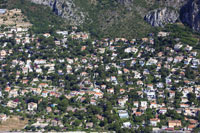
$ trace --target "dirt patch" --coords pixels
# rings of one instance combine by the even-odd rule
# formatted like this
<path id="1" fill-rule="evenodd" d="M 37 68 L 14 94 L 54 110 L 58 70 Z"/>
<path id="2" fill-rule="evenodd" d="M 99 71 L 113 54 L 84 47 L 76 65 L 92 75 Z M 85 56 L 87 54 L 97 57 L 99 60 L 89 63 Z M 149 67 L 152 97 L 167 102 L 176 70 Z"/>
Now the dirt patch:
<path id="1" fill-rule="evenodd" d="M 5 121 L 0 124 L 0 131 L 8 131 L 19 130 L 23 129 L 28 122 L 28 120 L 27 119 L 23 120 L 21 120 L 19 116 L 13 116 L 11 117 Z"/>

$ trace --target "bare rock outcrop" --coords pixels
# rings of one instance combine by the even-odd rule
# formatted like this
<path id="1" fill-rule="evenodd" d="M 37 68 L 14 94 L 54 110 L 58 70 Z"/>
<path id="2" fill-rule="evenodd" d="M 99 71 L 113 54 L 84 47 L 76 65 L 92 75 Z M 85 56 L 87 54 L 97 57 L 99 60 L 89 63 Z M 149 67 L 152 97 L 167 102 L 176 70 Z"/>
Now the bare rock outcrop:
<path id="1" fill-rule="evenodd" d="M 33 3 L 45 5 L 51 7 L 52 10 L 58 15 L 64 18 L 69 21 L 72 25 L 79 25 L 83 23 L 85 19 L 85 14 L 81 11 L 79 10 L 79 6 L 78 8 L 74 3 L 73 0 L 31 0 Z"/>
<path id="2" fill-rule="evenodd" d="M 179 17 L 179 13 L 176 11 L 172 9 L 166 8 L 161 8 L 159 9 L 158 9 L 151 11 L 146 15 L 144 19 L 150 24 L 153 26 L 157 27 L 161 26 L 159 27 L 162 27 L 167 24 L 171 23 L 175 23 Z"/>

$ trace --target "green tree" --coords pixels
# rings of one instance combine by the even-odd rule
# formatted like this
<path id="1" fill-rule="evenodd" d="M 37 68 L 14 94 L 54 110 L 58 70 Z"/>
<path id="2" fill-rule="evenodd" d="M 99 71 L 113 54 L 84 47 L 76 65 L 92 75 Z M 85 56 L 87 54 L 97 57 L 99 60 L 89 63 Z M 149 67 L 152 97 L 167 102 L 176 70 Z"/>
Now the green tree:
<path id="1" fill-rule="evenodd" d="M 196 96 L 195 93 L 190 92 L 190 94 L 189 92 L 187 96 L 190 104 L 196 104 L 197 102 Z"/>

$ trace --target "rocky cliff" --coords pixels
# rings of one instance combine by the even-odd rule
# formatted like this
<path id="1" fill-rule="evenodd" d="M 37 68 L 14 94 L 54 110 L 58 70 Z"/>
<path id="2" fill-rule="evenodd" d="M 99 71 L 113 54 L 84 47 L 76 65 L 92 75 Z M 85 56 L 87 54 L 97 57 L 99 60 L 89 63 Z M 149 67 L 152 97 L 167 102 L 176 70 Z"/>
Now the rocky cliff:
<path id="1" fill-rule="evenodd" d="M 77 25 L 86 24 L 86 28 L 87 28 L 93 32 L 101 32 L 104 34 L 112 35 L 117 32 L 119 37 L 128 34 L 132 31 L 134 35 L 139 32 L 134 31 L 140 31 L 142 35 L 153 27 L 149 26 L 151 25 L 157 27 L 160 26 L 162 27 L 167 24 L 171 23 L 175 23 L 175 22 L 180 20 L 184 23 L 188 25 L 196 31 L 200 31 L 200 0 L 111 0 L 83 0 L 85 1 L 79 0 L 27 0 L 39 4 L 46 5 L 50 7 L 56 14 L 68 20 L 69 24 L 73 25 Z M 131 31 L 127 32 L 131 27 Z"/>
<path id="2" fill-rule="evenodd" d="M 193 30 L 198 31 L 200 31 L 200 0 L 190 0 L 186 5 L 182 7 L 181 12 L 181 17 L 180 17 L 182 22 L 190 26 Z"/>
<path id="3" fill-rule="evenodd" d="M 166 24 L 173 23 L 175 23 L 179 17 L 179 13 L 177 11 L 167 8 L 163 8 L 161 9 L 157 9 L 150 12 L 145 16 L 145 20 L 150 24 L 153 26 L 158 27 L 158 26 L 162 27 Z"/>
<path id="4" fill-rule="evenodd" d="M 159 26 L 163 27 L 165 25 L 170 23 L 174 23 L 179 19 L 180 13 L 179 14 L 181 7 L 182 9 L 182 6 L 186 4 L 188 0 L 161 0 L 157 1 L 159 0 L 154 0 L 154 4 L 157 3 L 157 6 L 161 7 L 157 9 L 155 9 L 151 11 L 146 15 L 145 15 L 144 19 L 150 24 L 153 26 L 157 27 Z"/>
<path id="5" fill-rule="evenodd" d="M 179 17 L 178 10 L 179 12 L 180 7 L 185 4 L 188 0 L 141 0 L 139 3 L 137 0 L 115 0 L 114 2 L 116 3 L 124 6 L 124 8 L 127 8 L 129 12 L 138 11 L 134 13 L 136 14 L 140 14 L 141 18 L 145 16 L 145 20 L 150 24 L 153 26 L 164 26 L 165 24 L 174 23 Z M 55 13 L 60 16 L 64 18 L 70 22 L 70 24 L 77 25 L 84 23 L 87 15 L 86 16 L 87 13 L 80 10 L 81 7 L 77 6 L 74 2 L 76 1 L 74 0 L 29 0 L 37 4 L 41 4 L 45 5 L 50 6 Z M 157 4 L 161 7 L 171 7 L 170 9 L 168 8 L 159 8 L 151 11 L 147 13 L 147 9 L 141 6 L 138 6 L 142 4 L 143 5 L 147 4 L 147 7 L 151 5 L 151 6 Z M 108 0 L 108 1 L 103 3 L 113 3 Z M 102 2 L 94 0 L 97 2 L 95 3 Z M 177 10 L 172 10 L 172 8 L 176 9 Z M 85 0 L 85 2 L 90 2 L 86 0 Z"/>
<path id="6" fill-rule="evenodd" d="M 56 14 L 64 18 L 68 21 L 70 22 L 70 24 L 74 25 L 78 25 L 83 23 L 85 18 L 85 14 L 79 10 L 79 6 L 78 8 L 74 3 L 73 0 L 31 0 L 33 3 L 45 5 L 49 6 Z"/>

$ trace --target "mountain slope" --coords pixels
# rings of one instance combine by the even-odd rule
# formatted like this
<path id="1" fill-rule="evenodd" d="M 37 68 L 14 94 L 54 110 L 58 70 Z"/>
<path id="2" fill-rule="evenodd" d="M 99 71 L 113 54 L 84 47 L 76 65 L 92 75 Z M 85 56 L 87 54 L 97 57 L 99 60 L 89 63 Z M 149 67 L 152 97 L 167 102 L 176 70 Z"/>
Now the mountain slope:
<path id="1" fill-rule="evenodd" d="M 57 15 L 62 16 L 66 20 L 69 25 L 80 25 L 83 29 L 88 30 L 96 36 L 99 37 L 113 37 L 127 37 L 131 38 L 134 36 L 142 36 L 152 30 L 152 27 L 143 20 L 144 14 L 148 11 L 147 4 L 145 0 L 139 0 L 141 1 L 135 0 L 83 0 L 85 1 L 79 0 L 29 0 L 32 2 L 39 4 L 48 5 Z"/>
<path id="2" fill-rule="evenodd" d="M 187 0 L 83 0 L 21 0 L 17 0 L 14 2 L 18 1 L 18 7 L 27 11 L 31 10 L 33 5 L 35 10 L 42 10 L 43 6 L 38 5 L 40 4 L 45 5 L 45 12 L 49 16 L 50 24 L 54 21 L 56 27 L 65 26 L 76 25 L 82 28 L 82 30 L 89 31 L 93 36 L 98 37 L 123 37 L 130 38 L 141 37 L 146 36 L 146 34 L 153 31 L 157 29 L 151 26 L 163 26 L 170 23 L 174 23 L 180 20 L 196 30 L 195 26 L 197 26 L 199 21 L 197 21 L 193 25 L 189 25 L 193 23 L 191 18 L 179 19 L 179 16 L 187 16 L 187 15 L 192 16 L 190 9 L 189 4 L 185 4 L 189 1 Z M 50 13 L 50 9 L 56 14 L 65 19 L 60 22 L 60 18 L 57 18 L 54 14 Z M 7 0 L 9 1 L 16 7 L 13 0 Z M 34 18 L 42 14 L 35 14 L 36 16 L 33 15 Z M 186 7 L 183 14 L 182 7 Z M 41 23 L 45 26 L 43 27 L 47 26 L 46 23 Z M 23 3 L 27 3 L 25 7 Z M 37 4 L 32 4 L 31 2 L 35 3 Z M 50 7 L 48 10 L 47 6 Z M 34 14 L 34 10 L 32 13 Z"/>

